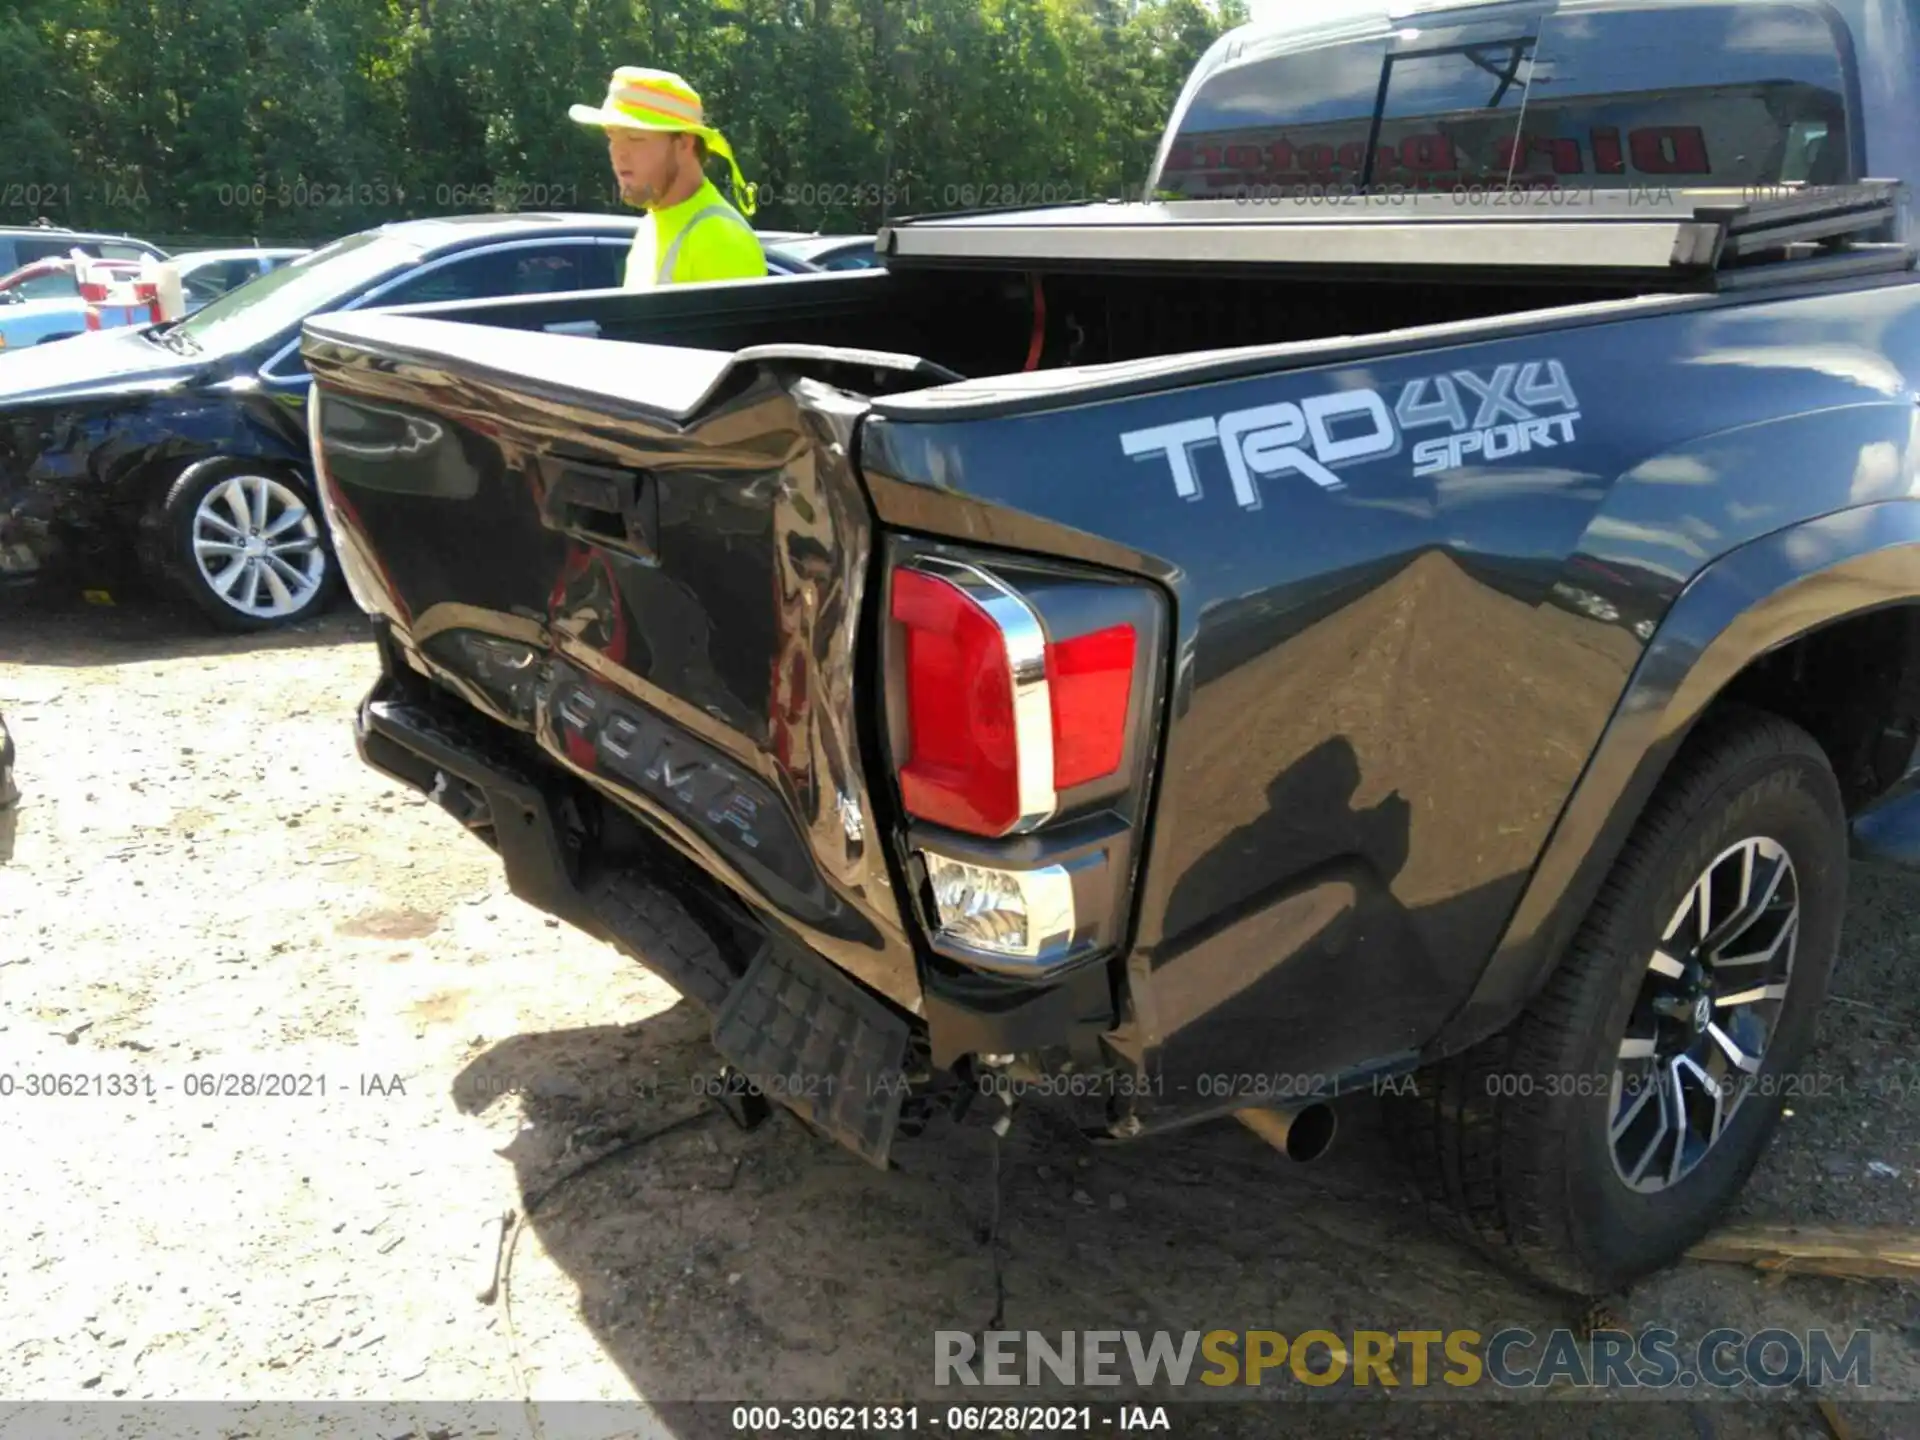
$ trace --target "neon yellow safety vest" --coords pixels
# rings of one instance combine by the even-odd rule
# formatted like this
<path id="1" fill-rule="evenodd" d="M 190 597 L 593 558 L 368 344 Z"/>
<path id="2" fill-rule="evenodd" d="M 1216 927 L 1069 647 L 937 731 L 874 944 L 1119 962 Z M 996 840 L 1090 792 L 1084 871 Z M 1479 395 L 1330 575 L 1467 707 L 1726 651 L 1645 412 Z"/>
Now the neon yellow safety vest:
<path id="1" fill-rule="evenodd" d="M 760 277 L 769 273 L 759 238 L 739 212 L 722 197 L 709 179 L 691 197 L 679 204 L 650 212 L 637 229 L 625 271 L 624 288 L 644 289 L 667 284 L 696 283 Z"/>

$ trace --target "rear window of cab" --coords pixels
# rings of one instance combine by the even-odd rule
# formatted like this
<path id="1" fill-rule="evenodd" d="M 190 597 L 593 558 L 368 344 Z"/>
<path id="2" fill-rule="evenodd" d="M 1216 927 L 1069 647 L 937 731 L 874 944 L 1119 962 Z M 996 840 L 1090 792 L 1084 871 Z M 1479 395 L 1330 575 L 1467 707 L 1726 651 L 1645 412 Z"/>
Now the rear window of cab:
<path id="1" fill-rule="evenodd" d="M 1820 3 L 1746 3 L 1570 5 L 1543 15 L 1478 20 L 1456 11 L 1446 24 L 1423 26 L 1416 16 L 1391 35 L 1246 58 L 1214 71 L 1187 99 L 1155 187 L 1161 199 L 1209 199 L 1317 187 L 1373 193 L 1506 185 L 1608 189 L 1841 183 L 1858 178 L 1852 145 L 1857 91 L 1851 37 L 1837 10 Z"/>

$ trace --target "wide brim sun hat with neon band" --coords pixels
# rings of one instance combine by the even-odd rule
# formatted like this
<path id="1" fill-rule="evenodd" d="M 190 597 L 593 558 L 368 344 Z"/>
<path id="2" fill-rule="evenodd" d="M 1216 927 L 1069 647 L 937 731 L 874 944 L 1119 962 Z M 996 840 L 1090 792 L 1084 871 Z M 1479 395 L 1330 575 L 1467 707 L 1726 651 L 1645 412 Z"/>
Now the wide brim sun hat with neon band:
<path id="1" fill-rule="evenodd" d="M 620 67 L 613 73 L 606 100 L 600 108 L 577 103 L 569 108 L 569 118 L 584 125 L 694 134 L 703 138 L 712 152 L 721 156 L 729 166 L 735 200 L 742 212 L 750 216 L 756 211 L 752 188 L 746 184 L 729 145 L 720 132 L 705 123 L 703 104 L 697 92 L 680 76 L 672 72 L 636 67 Z"/>

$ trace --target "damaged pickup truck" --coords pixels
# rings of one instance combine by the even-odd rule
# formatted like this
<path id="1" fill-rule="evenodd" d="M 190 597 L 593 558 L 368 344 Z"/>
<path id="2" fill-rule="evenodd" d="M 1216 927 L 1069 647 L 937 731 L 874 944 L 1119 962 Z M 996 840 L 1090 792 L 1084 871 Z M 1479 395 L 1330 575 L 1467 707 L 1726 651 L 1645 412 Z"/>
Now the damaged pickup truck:
<path id="1" fill-rule="evenodd" d="M 1236 30 L 1206 55 L 1177 103 L 1143 201 L 915 219 L 882 230 L 882 269 L 789 282 L 436 306 L 307 321 L 311 431 L 328 524 L 383 661 L 356 732 L 367 763 L 432 795 L 499 853 L 516 894 L 639 957 L 712 1012 L 715 1045 L 736 1076 L 871 1161 L 969 1097 L 1050 1088 L 1116 1142 L 1236 1114 L 1299 1156 L 1331 1139 L 1330 1100 L 1413 1076 L 1406 1147 L 1464 1233 L 1547 1286 L 1599 1294 L 1673 1260 L 1721 1214 L 1763 1152 L 1809 1041 L 1839 945 L 1851 846 L 1890 855 L 1912 834 L 1920 692 L 1920 308 L 1906 180 L 1920 170 L 1915 9 L 1903 0 L 1586 1 L 1435 9 Z"/>

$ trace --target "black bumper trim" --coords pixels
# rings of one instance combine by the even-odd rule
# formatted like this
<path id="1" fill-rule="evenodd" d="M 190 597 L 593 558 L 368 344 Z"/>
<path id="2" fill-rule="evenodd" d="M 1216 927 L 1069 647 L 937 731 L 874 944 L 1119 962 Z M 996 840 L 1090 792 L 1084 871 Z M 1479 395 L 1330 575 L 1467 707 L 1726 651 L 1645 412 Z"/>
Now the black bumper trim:
<path id="1" fill-rule="evenodd" d="M 502 859 L 513 894 L 633 956 L 714 1015 L 714 1046 L 767 1098 L 778 1101 L 869 1162 L 885 1169 L 906 1093 L 904 1066 L 910 1038 L 910 1021 L 821 957 L 765 942 L 744 978 L 736 979 L 711 936 L 651 874 L 576 874 L 554 820 L 554 796 L 429 702 L 393 698 L 401 687 L 385 677 L 359 709 L 355 740 L 364 763 L 412 788 L 445 797 L 454 784 L 465 791 L 449 806 L 468 826 L 491 840 Z"/>
<path id="2" fill-rule="evenodd" d="M 869 1162 L 885 1169 L 909 1085 L 904 1073 L 913 1031 L 929 1029 L 935 1069 L 951 1069 L 967 1054 L 1065 1051 L 1086 1067 L 1109 1061 L 1097 1041 L 1111 1020 L 1112 999 L 1105 965 L 1084 967 L 1045 989 L 985 983 L 986 993 L 930 982 L 924 1019 L 912 1019 L 816 953 L 756 922 L 723 939 L 710 907 L 721 882 L 676 864 L 636 861 L 629 849 L 616 864 L 592 839 L 575 848 L 560 828 L 566 780 L 540 775 L 541 760 L 515 755 L 510 733 L 439 694 L 407 668 L 390 640 L 382 646 L 386 669 L 356 716 L 356 745 L 364 764 L 434 799 L 499 853 L 514 896 L 631 955 L 713 1016 L 715 1048 L 754 1086 Z"/>
<path id="3" fill-rule="evenodd" d="M 510 890 L 519 898 L 602 939 L 610 937 L 572 875 L 547 795 L 533 780 L 512 771 L 425 706 L 384 698 L 389 682 L 383 681 L 361 708 L 356 727 L 356 746 L 366 764 L 416 789 L 434 793 L 440 771 L 467 783 L 484 795 L 491 821 L 491 840 L 502 859 Z"/>

